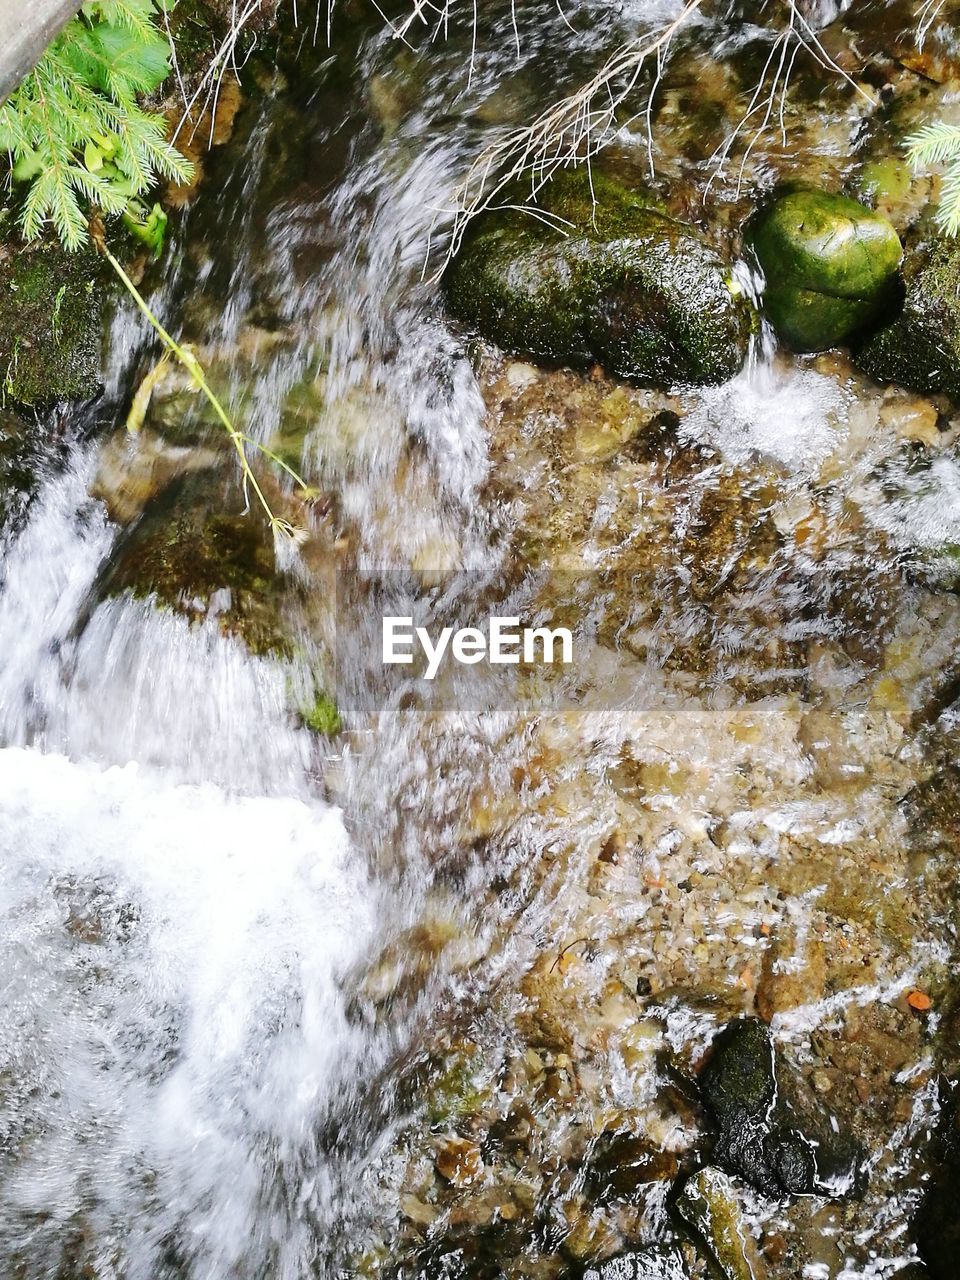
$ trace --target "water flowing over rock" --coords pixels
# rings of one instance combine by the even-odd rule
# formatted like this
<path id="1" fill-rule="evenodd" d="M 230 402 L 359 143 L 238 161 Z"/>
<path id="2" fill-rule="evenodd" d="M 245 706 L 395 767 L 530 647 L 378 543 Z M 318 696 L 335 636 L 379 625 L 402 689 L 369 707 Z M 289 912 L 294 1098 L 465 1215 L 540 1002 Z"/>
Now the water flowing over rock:
<path id="1" fill-rule="evenodd" d="M 761 212 L 747 229 L 746 238 L 765 276 L 764 309 L 780 335 L 797 351 L 820 351 L 843 342 L 879 318 L 895 301 L 893 288 L 902 252 L 897 232 L 884 217 L 847 197 L 802 189 L 782 196 Z"/>
<path id="2" fill-rule="evenodd" d="M 726 266 L 695 230 L 660 213 L 649 199 L 596 172 L 591 180 L 583 172 L 564 172 L 539 193 L 536 211 L 492 211 L 477 217 L 446 277 L 447 296 L 454 313 L 506 350 L 544 361 L 583 365 L 597 360 L 610 372 L 646 386 L 719 383 L 734 375 L 743 363 L 753 322 L 752 312 Z"/>
<path id="3" fill-rule="evenodd" d="M 677 1201 L 677 1211 L 704 1243 L 710 1256 L 725 1280 L 766 1280 L 767 1273 L 748 1228 L 741 1214 L 731 1182 L 721 1170 L 707 1166 L 700 1170 L 686 1182 Z"/>

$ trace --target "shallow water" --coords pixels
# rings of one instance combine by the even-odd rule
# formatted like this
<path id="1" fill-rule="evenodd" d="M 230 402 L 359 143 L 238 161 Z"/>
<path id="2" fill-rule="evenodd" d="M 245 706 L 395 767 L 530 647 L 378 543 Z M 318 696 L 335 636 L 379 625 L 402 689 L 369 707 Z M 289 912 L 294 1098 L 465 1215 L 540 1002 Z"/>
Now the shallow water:
<path id="1" fill-rule="evenodd" d="M 523 11 L 515 57 L 509 5 L 485 13 L 473 73 L 465 86 L 466 27 L 411 54 L 370 26 L 348 27 L 301 77 L 252 99 L 147 289 L 162 320 L 200 345 L 216 381 L 254 436 L 290 451 L 324 499 L 305 513 L 309 538 L 269 575 L 234 565 L 166 582 L 170 547 L 140 542 L 151 518 L 180 531 L 244 506 L 228 458 L 141 500 L 143 519 L 111 520 L 104 457 L 122 430 L 124 399 L 157 352 L 131 307 L 117 311 L 102 404 L 76 424 L 5 540 L 0 597 L 0 846 L 3 850 L 0 1033 L 0 1258 L 11 1277 L 250 1278 L 346 1274 L 557 1275 L 626 1245 L 672 1239 L 668 1180 L 652 1178 L 629 1206 L 592 1204 L 583 1173 L 601 1133 L 625 1128 L 682 1165 L 699 1142 L 699 1117 L 680 1089 L 720 1024 L 754 1006 L 771 932 L 803 984 L 771 1018 L 775 1037 L 869 1142 L 871 1178 L 865 1199 L 839 1209 L 817 1196 L 779 1205 L 743 1189 L 741 1205 L 758 1234 L 786 1241 L 776 1274 L 810 1280 L 893 1276 L 914 1254 L 903 1228 L 918 1197 L 926 1131 L 937 1117 L 935 1015 L 921 1023 L 902 1002 L 911 985 L 941 980 L 951 957 L 949 839 L 928 847 L 903 805 L 951 754 L 960 608 L 930 552 L 960 540 L 953 419 L 928 457 L 903 438 L 911 404 L 866 383 L 838 356 L 793 360 L 767 343 L 726 387 L 659 395 L 467 350 L 425 269 L 443 195 L 484 141 L 584 76 L 618 40 L 673 17 L 676 5 L 592 6 L 545 75 L 563 20 L 550 4 Z M 352 573 L 391 570 L 397 591 L 468 571 L 468 589 L 528 608 L 570 602 L 588 618 L 589 656 L 569 678 L 507 687 L 449 675 L 429 700 L 415 680 L 372 680 L 350 660 L 380 616 Z M 148 430 L 190 450 L 216 444 L 199 404 L 173 384 L 158 395 Z M 484 1176 L 463 1187 L 435 1173 L 437 1150 L 456 1132 L 483 1146 Z M 303 705 L 332 682 L 345 732 L 333 742 L 304 728 Z M 676 428 L 659 449 L 629 451 L 630 424 L 667 413 Z M 264 600 L 273 644 L 244 644 L 244 627 Z M 839 107 L 828 163 L 843 167 L 849 119 Z M 627 164 L 643 169 L 646 139 L 621 137 Z M 693 38 L 707 70 L 716 29 L 705 21 Z M 750 41 L 728 30 L 731 59 Z"/>

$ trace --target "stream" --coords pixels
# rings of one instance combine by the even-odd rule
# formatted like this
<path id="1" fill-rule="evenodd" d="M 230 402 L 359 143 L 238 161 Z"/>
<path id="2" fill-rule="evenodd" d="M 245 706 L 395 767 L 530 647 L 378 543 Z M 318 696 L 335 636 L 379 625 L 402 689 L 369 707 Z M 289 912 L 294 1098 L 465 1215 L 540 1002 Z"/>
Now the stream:
<path id="1" fill-rule="evenodd" d="M 791 357 L 763 330 L 742 373 L 720 387 L 649 392 L 591 372 L 541 368 L 474 341 L 448 317 L 430 267 L 451 229 L 443 198 L 484 144 L 583 81 L 619 42 L 659 28 L 681 9 L 670 0 L 579 4 L 571 27 L 553 3 L 486 5 L 476 40 L 466 19 L 433 41 L 392 41 L 373 11 L 334 22 L 330 46 L 306 24 L 246 69 L 254 78 L 228 142 L 209 153 L 198 198 L 174 218 L 165 256 L 140 285 L 162 323 L 195 344 L 215 386 L 248 433 L 297 466 L 320 496 L 307 508 L 265 467 L 269 501 L 306 531 L 296 544 L 274 544 L 206 407 L 171 365 L 136 440 L 123 429 L 132 392 L 161 354 L 151 329 L 129 301 L 118 303 L 108 334 L 103 396 L 51 419 L 4 515 L 0 588 L 0 1272 L 11 1280 L 299 1280 L 309 1277 L 564 1277 L 629 1248 L 671 1248 L 679 1239 L 670 1186 L 698 1161 L 707 1128 L 691 1082 L 713 1035 L 732 1019 L 761 1010 L 780 1053 L 863 1145 L 866 1177 L 858 1195 L 774 1197 L 740 1183 L 736 1201 L 772 1276 L 792 1280 L 889 1280 L 918 1262 L 912 1230 L 941 1103 L 937 1077 L 954 960 L 960 599 L 936 554 L 960 543 L 958 422 L 942 409 L 930 449 L 919 442 L 926 401 L 874 385 L 839 352 Z M 507 677 L 445 667 L 434 685 L 370 664 L 385 603 L 438 622 L 488 612 L 575 618 L 581 655 L 571 671 Z M 726 14 L 696 18 L 655 139 L 671 211 L 692 209 L 711 171 L 682 117 L 691 74 L 711 84 L 757 66 L 757 29 Z M 805 72 L 790 120 L 792 152 L 775 137 L 759 142 L 746 173 L 843 172 L 858 120 L 842 85 L 830 86 L 812 120 Z M 625 1197 L 595 1190 L 610 1135 L 629 1135 L 642 1155 Z M 725 234 L 749 205 L 732 176 L 716 183 L 714 218 Z M 622 131 L 612 153 L 639 175 L 648 159 L 639 123 Z M 309 708 L 334 698 L 340 732 L 317 733 Z M 924 1018 L 905 999 L 914 988 L 941 993 Z M 683 1275 L 706 1277 L 708 1263 L 686 1242 Z"/>

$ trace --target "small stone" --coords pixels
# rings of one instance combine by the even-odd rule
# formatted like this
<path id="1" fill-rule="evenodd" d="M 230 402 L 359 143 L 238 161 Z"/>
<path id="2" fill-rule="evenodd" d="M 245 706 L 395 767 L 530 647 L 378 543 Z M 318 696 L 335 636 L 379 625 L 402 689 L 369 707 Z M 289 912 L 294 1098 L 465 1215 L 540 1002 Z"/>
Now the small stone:
<path id="1" fill-rule="evenodd" d="M 880 419 L 884 424 L 893 426 L 901 438 L 935 448 L 942 443 L 942 433 L 938 430 L 939 413 L 935 406 L 928 400 L 917 397 L 894 397 L 882 406 L 880 412 Z"/>
<path id="2" fill-rule="evenodd" d="M 458 1188 L 466 1188 L 474 1185 L 481 1180 L 484 1172 L 484 1166 L 479 1145 L 467 1139 L 455 1137 L 449 1139 L 440 1147 L 435 1161 L 438 1172 L 454 1186 Z"/>
<path id="3" fill-rule="evenodd" d="M 538 381 L 539 373 L 535 367 L 527 363 L 515 361 L 507 365 L 505 373 L 506 380 L 511 389 L 516 392 L 521 392 Z"/>
<path id="4" fill-rule="evenodd" d="M 428 1226 L 432 1224 L 438 1215 L 436 1208 L 426 1203 L 415 1196 L 409 1194 L 401 1197 L 399 1202 L 401 1211 L 406 1218 L 420 1226 Z"/>

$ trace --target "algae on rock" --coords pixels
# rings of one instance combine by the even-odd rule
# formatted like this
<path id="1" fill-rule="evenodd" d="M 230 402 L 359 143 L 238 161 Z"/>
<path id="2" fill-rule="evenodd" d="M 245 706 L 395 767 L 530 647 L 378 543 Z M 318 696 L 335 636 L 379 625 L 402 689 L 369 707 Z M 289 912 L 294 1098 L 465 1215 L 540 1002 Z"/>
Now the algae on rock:
<path id="1" fill-rule="evenodd" d="M 781 197 L 755 217 L 745 236 L 765 276 L 764 308 L 778 333 L 797 351 L 819 351 L 842 342 L 877 319 L 894 297 L 896 274 L 903 254 L 899 239 L 888 219 L 847 197 L 818 191 L 796 190 Z"/>
<path id="2" fill-rule="evenodd" d="M 454 313 L 505 349 L 545 361 L 584 365 L 597 360 L 610 372 L 648 386 L 722 383 L 741 369 L 754 323 L 753 312 L 718 255 L 694 230 L 651 207 L 651 201 L 603 175 L 563 171 L 539 195 L 538 214 L 518 209 L 493 210 L 477 218 L 445 277 L 447 298 Z"/>
<path id="3" fill-rule="evenodd" d="M 102 269 L 94 252 L 67 253 L 57 245 L 45 242 L 32 247 L 7 247 L 6 256 L 0 256 L 0 362 L 5 398 L 25 406 L 45 406 L 66 400 L 80 400 L 96 396 L 101 384 L 102 309 L 103 303 Z"/>
<path id="4" fill-rule="evenodd" d="M 894 321 L 869 336 L 857 353 L 857 360 L 864 371 L 879 382 L 895 382 L 920 392 L 941 392 L 960 399 L 960 245 L 956 241 L 937 239 L 921 243 L 907 255 L 903 268 L 904 296 L 902 311 Z"/>

